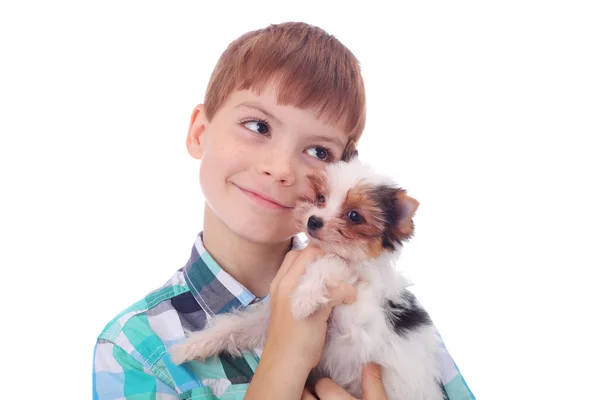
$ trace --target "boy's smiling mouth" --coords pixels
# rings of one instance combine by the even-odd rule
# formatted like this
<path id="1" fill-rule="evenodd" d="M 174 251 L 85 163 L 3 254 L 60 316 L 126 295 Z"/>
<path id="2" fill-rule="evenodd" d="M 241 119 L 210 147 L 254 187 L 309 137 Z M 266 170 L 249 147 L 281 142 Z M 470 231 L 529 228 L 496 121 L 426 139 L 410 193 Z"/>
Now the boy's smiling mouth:
<path id="1" fill-rule="evenodd" d="M 286 210 L 293 209 L 295 206 L 289 206 L 282 203 L 274 199 L 273 198 L 258 191 L 244 188 L 240 186 L 234 184 L 235 188 L 236 187 L 249 198 L 258 204 L 262 206 L 270 209 L 279 210 Z"/>

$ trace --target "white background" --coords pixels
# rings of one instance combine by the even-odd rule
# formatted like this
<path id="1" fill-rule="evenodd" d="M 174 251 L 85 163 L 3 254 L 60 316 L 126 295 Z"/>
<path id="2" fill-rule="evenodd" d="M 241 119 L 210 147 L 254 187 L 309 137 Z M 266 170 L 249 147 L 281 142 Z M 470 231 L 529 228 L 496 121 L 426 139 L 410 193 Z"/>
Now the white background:
<path id="1" fill-rule="evenodd" d="M 600 264 L 597 247 L 599 237 L 600 15 L 596 1 L 403 2 L 392 7 L 376 2 L 205 2 L 109 1 L 71 2 L 3 2 L 0 8 L 0 203 L 0 247 L 3 365 L 1 398 L 47 394 L 46 398 L 77 399 L 90 397 L 94 340 L 111 317 L 161 284 L 186 262 L 193 242 L 202 225 L 202 198 L 198 183 L 198 162 L 186 154 L 185 137 L 192 108 L 202 101 L 209 74 L 226 45 L 246 31 L 289 20 L 315 23 L 338 37 L 361 60 L 368 97 L 368 124 L 359 148 L 363 159 L 392 175 L 420 201 L 414 240 L 406 247 L 401 266 L 416 283 L 415 290 L 433 318 L 470 387 L 479 399 L 598 399 L 598 298 L 595 279 Z"/>

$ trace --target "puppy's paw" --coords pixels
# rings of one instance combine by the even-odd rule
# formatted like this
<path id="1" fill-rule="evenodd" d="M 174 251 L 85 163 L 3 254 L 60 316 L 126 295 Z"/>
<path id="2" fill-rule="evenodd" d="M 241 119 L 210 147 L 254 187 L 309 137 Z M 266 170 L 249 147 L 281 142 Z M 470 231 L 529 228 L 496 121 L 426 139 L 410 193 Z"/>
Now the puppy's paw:
<path id="1" fill-rule="evenodd" d="M 192 349 L 189 343 L 186 341 L 175 345 L 171 347 L 169 351 L 171 360 L 175 365 L 179 365 L 187 361 L 194 359 L 194 349 Z"/>
<path id="2" fill-rule="evenodd" d="M 202 331 L 195 333 L 183 342 L 175 345 L 170 349 L 171 359 L 174 364 L 178 365 L 187 361 L 194 360 L 203 361 L 212 356 L 214 356 L 223 351 L 226 351 L 234 356 L 241 356 L 241 353 L 230 339 L 228 335 L 219 334 L 218 330 L 213 328 L 209 328 Z"/>
<path id="3" fill-rule="evenodd" d="M 298 320 L 303 319 L 311 315 L 320 307 L 330 301 L 330 300 L 324 287 L 311 287 L 305 284 L 299 285 L 292 298 L 292 314 L 294 318 Z"/>

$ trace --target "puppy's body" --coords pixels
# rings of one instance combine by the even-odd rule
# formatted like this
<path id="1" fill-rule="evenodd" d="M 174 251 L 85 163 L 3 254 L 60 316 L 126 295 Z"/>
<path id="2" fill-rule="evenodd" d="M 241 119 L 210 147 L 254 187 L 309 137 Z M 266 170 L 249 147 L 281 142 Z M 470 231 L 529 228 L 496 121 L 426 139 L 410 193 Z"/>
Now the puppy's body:
<path id="1" fill-rule="evenodd" d="M 297 209 L 297 217 L 301 228 L 306 230 L 312 242 L 322 247 L 328 254 L 309 265 L 292 298 L 292 312 L 295 318 L 305 318 L 328 301 L 327 285 L 342 281 L 356 286 L 357 294 L 355 303 L 335 307 L 330 318 L 330 325 L 322 359 L 313 372 L 314 378 L 329 377 L 357 397 L 361 397 L 361 372 L 367 362 L 376 362 L 382 366 L 382 376 L 388 399 L 417 400 L 440 400 L 444 398 L 437 361 L 438 341 L 429 317 L 407 289 L 407 282 L 395 269 L 402 243 L 412 236 L 414 229 L 412 219 L 419 202 L 409 197 L 386 177 L 378 175 L 357 160 L 347 163 L 340 163 L 329 166 L 325 175 L 311 178 L 315 196 L 302 200 Z M 269 303 L 265 302 L 242 311 L 214 317 L 203 331 L 193 334 L 183 343 L 174 347 L 171 353 L 174 362 L 179 363 L 192 359 L 204 359 L 225 350 L 236 356 L 246 351 L 264 347 L 269 323 Z"/>
<path id="2" fill-rule="evenodd" d="M 382 376 L 388 399 L 443 399 L 440 384 L 436 353 L 438 344 L 432 324 L 424 310 L 416 302 L 412 293 L 405 289 L 407 283 L 394 269 L 394 259 L 386 255 L 370 261 L 368 265 L 356 266 L 359 271 L 356 301 L 349 305 L 336 306 L 333 310 L 327 339 L 322 359 L 314 372 L 315 377 L 329 377 L 342 386 L 357 398 L 361 398 L 361 370 L 367 362 L 376 362 L 382 366 Z"/>

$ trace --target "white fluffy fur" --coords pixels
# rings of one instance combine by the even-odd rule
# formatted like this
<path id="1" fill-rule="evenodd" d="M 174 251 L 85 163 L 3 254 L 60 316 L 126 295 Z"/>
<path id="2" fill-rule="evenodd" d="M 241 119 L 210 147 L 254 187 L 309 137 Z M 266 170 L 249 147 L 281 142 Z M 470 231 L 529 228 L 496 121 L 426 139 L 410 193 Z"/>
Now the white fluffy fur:
<path id="1" fill-rule="evenodd" d="M 382 367 L 382 375 L 388 400 L 441 400 L 443 396 L 439 386 L 439 371 L 436 363 L 438 344 L 434 329 L 431 325 L 424 325 L 401 336 L 395 333 L 383 310 L 389 299 L 400 304 L 408 283 L 396 270 L 395 264 L 400 254 L 398 250 L 392 253 L 384 252 L 377 258 L 366 260 L 349 260 L 330 254 L 309 265 L 292 299 L 293 315 L 297 318 L 304 318 L 328 301 L 326 285 L 338 281 L 344 281 L 354 285 L 357 289 L 356 301 L 352 304 L 336 306 L 332 313 L 328 335 L 322 359 L 313 373 L 317 377 L 329 376 L 356 397 L 361 397 L 361 370 L 367 362 L 378 362 Z M 225 350 L 235 355 L 264 346 L 268 327 L 269 315 L 269 303 L 261 303 L 244 311 L 214 317 L 207 328 L 190 336 L 187 340 L 172 349 L 172 360 L 177 364 L 193 359 L 204 359 Z M 342 202 L 346 192 L 359 181 L 367 180 L 371 183 L 390 183 L 387 178 L 375 175 L 373 171 L 355 160 L 348 164 L 336 164 L 328 168 L 327 180 L 331 195 L 327 206 L 321 210 L 323 218 Z"/>
<path id="2" fill-rule="evenodd" d="M 418 329 L 410 332 L 404 337 L 394 332 L 386 318 L 382 308 L 388 299 L 401 303 L 401 295 L 406 288 L 408 282 L 395 271 L 394 264 L 395 258 L 383 253 L 383 255 L 362 265 L 350 265 L 358 274 L 357 294 L 356 301 L 350 305 L 340 305 L 333 310 L 330 329 L 322 359 L 316 369 L 317 376 L 327 376 L 344 387 L 353 395 L 360 398 L 361 392 L 361 370 L 366 363 L 373 361 L 379 363 L 382 367 L 383 379 L 388 399 L 424 400 L 443 399 L 438 383 L 439 371 L 435 361 L 438 343 L 432 326 L 425 325 Z"/>

